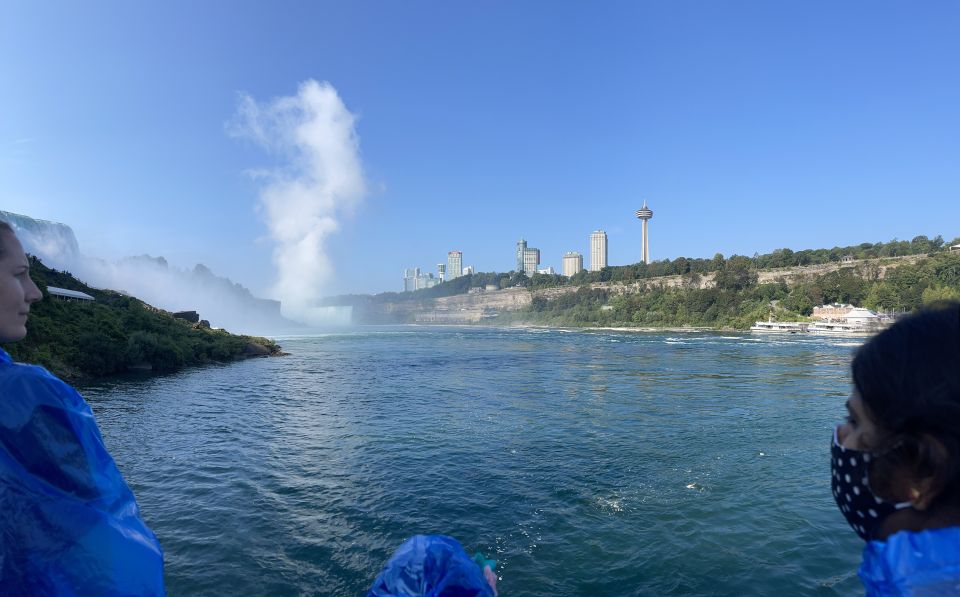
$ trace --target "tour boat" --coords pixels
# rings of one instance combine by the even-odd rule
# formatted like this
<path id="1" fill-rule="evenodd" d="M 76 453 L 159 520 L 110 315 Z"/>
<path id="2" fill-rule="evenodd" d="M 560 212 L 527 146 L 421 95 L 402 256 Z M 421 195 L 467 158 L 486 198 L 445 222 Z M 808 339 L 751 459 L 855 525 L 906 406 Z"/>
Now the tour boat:
<path id="1" fill-rule="evenodd" d="M 809 324 L 802 322 L 784 322 L 768 321 L 766 322 L 758 321 L 749 329 L 752 331 L 763 332 L 786 333 L 801 333 L 806 332 Z"/>

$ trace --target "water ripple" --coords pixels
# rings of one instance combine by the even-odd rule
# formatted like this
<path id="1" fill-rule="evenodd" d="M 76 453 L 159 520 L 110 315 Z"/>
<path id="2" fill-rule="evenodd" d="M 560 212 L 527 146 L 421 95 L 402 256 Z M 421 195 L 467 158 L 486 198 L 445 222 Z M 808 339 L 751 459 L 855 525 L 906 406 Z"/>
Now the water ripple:
<path id="1" fill-rule="evenodd" d="M 282 339 L 289 357 L 248 361 L 158 377 L 134 376 L 84 387 L 108 444 L 137 495 L 145 518 L 158 534 L 166 552 L 168 588 L 173 595 L 221 595 L 241 593 L 280 595 L 358 594 L 365 589 L 398 544 L 414 532 L 454 534 L 468 549 L 496 554 L 503 595 L 742 594 L 856 594 L 860 588 L 854 574 L 860 549 L 830 499 L 826 457 L 831 422 L 842 415 L 851 345 L 826 339 L 760 338 L 736 334 L 644 334 L 609 331 L 574 333 L 547 330 L 405 327 Z"/>

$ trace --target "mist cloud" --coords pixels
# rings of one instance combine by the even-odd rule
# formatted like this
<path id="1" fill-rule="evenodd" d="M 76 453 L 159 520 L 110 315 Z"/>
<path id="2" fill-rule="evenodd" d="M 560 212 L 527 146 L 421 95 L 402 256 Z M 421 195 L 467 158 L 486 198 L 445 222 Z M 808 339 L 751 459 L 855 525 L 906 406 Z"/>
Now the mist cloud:
<path id="1" fill-rule="evenodd" d="M 273 260 L 278 274 L 271 294 L 282 301 L 284 314 L 307 323 L 325 323 L 326 310 L 315 308 L 324 284 L 334 274 L 334 267 L 326 252 L 327 237 L 338 230 L 340 218 L 349 215 L 368 192 L 359 153 L 359 139 L 355 129 L 356 117 L 346 107 L 334 87 L 328 83 L 309 80 L 300 85 L 296 95 L 259 102 L 247 95 L 242 95 L 231 133 L 251 139 L 281 159 L 283 165 L 257 173 L 262 185 L 259 194 L 259 206 L 274 245 Z"/>
<path id="2" fill-rule="evenodd" d="M 164 258 L 144 256 L 126 258 L 119 261 L 108 261 L 83 254 L 73 230 L 65 224 L 34 219 L 25 215 L 0 211 L 0 219 L 12 226 L 27 252 L 38 257 L 47 266 L 69 272 L 90 286 L 128 293 L 154 306 L 171 311 L 197 311 L 215 327 L 224 327 L 234 332 L 271 334 L 302 331 L 302 327 L 280 317 L 280 306 L 277 302 L 255 298 L 245 287 L 218 276 L 199 263 L 191 270 L 170 266 Z M 330 312 L 330 323 L 349 323 L 349 312 Z"/>

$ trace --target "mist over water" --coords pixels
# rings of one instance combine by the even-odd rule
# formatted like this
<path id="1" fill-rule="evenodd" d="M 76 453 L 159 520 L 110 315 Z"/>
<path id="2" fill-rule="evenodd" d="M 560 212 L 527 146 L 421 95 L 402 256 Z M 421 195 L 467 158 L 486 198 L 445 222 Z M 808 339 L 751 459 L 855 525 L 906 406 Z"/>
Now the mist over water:
<path id="1" fill-rule="evenodd" d="M 334 268 L 326 252 L 327 238 L 338 230 L 340 218 L 347 216 L 366 195 L 367 188 L 359 155 L 359 138 L 355 129 L 356 117 L 348 110 L 332 85 L 309 80 L 301 84 L 296 95 L 277 98 L 261 103 L 246 95 L 242 96 L 236 119 L 231 128 L 234 135 L 251 139 L 267 151 L 281 159 L 280 165 L 253 173 L 261 184 L 259 199 L 260 212 L 267 226 L 274 245 L 273 260 L 278 275 L 272 293 L 283 302 L 284 313 L 293 318 L 314 325 L 331 324 L 329 310 L 317 308 L 317 303 L 323 295 L 323 284 L 332 276 Z"/>
<path id="2" fill-rule="evenodd" d="M 359 153 L 359 138 L 354 127 L 356 120 L 330 83 L 307 80 L 300 85 L 296 95 L 261 102 L 242 94 L 234 120 L 228 127 L 229 134 L 250 139 L 279 161 L 273 167 L 250 172 L 259 184 L 258 206 L 273 245 L 273 260 L 276 276 L 270 291 L 272 301 L 254 297 L 246 288 L 216 275 L 200 263 L 190 270 L 172 266 L 162 257 L 139 256 L 112 262 L 82 254 L 72 230 L 65 224 L 35 220 L 27 215 L 0 212 L 0 217 L 13 223 L 27 251 L 41 258 L 47 266 L 70 272 L 91 286 L 125 292 L 168 311 L 197 311 L 215 327 L 224 327 L 237 332 L 268 334 L 298 332 L 311 328 L 350 325 L 350 309 L 317 306 L 335 269 L 326 252 L 326 240 L 338 230 L 340 219 L 351 215 L 356 205 L 368 194 Z"/>
<path id="3" fill-rule="evenodd" d="M 189 270 L 172 266 L 163 258 L 145 255 L 110 261 L 89 256 L 81 252 L 79 243 L 71 229 L 63 224 L 41 221 L 15 214 L 0 211 L 0 218 L 14 226 L 26 252 L 39 258 L 46 266 L 70 273 L 80 281 L 95 288 L 114 290 L 133 296 L 159 308 L 171 311 L 196 311 L 215 327 L 226 328 L 235 332 L 264 334 L 303 331 L 305 326 L 281 317 L 280 303 L 255 297 L 248 289 L 226 278 L 219 277 L 200 263 Z M 349 325 L 350 310 L 330 310 L 326 320 L 329 325 Z"/>
<path id="4" fill-rule="evenodd" d="M 169 376 L 113 380 L 81 388 L 93 407 L 109 447 L 138 497 L 144 516 L 164 545 L 170 594 L 215 595 L 243 592 L 283 595 L 357 594 L 367 588 L 394 548 L 414 533 L 445 533 L 498 559 L 502 595 L 745 594 L 863 594 L 855 574 L 862 542 L 848 529 L 830 496 L 828 450 L 832 424 L 841 417 L 848 390 L 847 367 L 855 342 L 810 338 L 728 335 L 399 327 L 280 339 L 292 356 L 197 369 Z"/>

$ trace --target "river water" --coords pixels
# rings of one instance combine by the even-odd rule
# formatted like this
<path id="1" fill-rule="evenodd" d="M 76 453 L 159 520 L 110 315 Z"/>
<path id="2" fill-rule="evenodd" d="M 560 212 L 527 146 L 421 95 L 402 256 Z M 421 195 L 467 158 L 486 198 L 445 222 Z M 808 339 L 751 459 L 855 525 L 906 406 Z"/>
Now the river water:
<path id="1" fill-rule="evenodd" d="M 862 592 L 855 574 L 862 546 L 834 506 L 828 481 L 831 425 L 842 417 L 848 388 L 848 363 L 857 341 L 806 337 L 524 329 L 395 327 L 279 339 L 289 356 L 205 367 L 165 376 L 113 379 L 80 388 L 94 410 L 108 446 L 138 498 L 144 517 L 165 548 L 167 584 L 171 595 L 356 595 L 366 590 L 394 549 L 413 533 L 443 533 L 498 560 L 501 595 L 738 595 L 807 594 L 844 595 Z"/>

